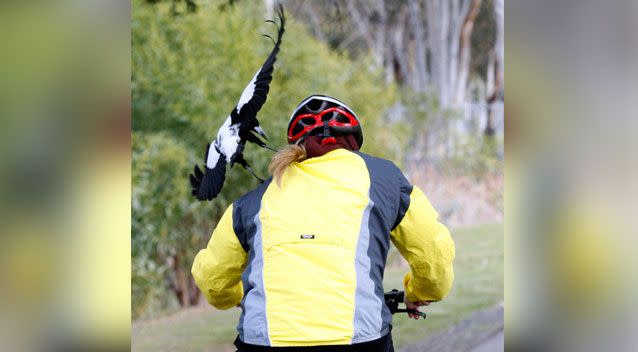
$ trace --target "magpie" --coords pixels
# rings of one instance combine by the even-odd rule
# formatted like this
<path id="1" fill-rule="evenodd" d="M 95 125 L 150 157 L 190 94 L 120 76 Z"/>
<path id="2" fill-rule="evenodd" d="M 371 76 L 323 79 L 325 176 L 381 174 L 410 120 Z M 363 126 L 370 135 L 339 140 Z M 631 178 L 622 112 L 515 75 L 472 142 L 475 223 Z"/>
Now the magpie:
<path id="1" fill-rule="evenodd" d="M 267 149 L 278 151 L 268 146 L 257 135 L 267 140 L 267 136 L 260 126 L 256 116 L 266 100 L 277 54 L 279 51 L 286 21 L 282 5 L 280 3 L 277 11 L 279 26 L 272 20 L 265 21 L 275 24 L 278 32 L 276 41 L 268 35 L 264 35 L 273 41 L 274 47 L 261 67 L 255 74 L 242 93 L 237 104 L 218 131 L 216 139 L 207 145 L 205 159 L 205 170 L 203 171 L 196 164 L 193 173 L 189 176 L 192 189 L 192 195 L 201 201 L 212 200 L 219 194 L 224 183 L 227 163 L 231 168 L 236 163 L 243 167 L 261 182 L 265 181 L 257 176 L 243 156 L 244 147 L 246 142 L 250 142 Z"/>

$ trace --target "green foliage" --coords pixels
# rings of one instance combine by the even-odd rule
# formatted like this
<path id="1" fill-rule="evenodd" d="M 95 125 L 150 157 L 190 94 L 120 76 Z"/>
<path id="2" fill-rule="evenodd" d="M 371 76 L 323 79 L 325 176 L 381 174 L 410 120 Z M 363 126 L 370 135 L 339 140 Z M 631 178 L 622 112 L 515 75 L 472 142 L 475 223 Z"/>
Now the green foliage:
<path id="1" fill-rule="evenodd" d="M 504 241 L 502 224 L 487 224 L 473 227 L 457 229 L 451 229 L 456 248 L 456 257 L 454 261 L 455 280 L 449 295 L 442 301 L 420 309 L 429 316 L 425 321 L 415 321 L 402 314 L 393 316 L 393 338 L 396 346 L 401 347 L 419 341 L 436 332 L 448 329 L 474 311 L 492 306 L 504 300 L 504 281 L 503 277 L 504 269 Z M 401 267 L 394 267 L 386 271 L 384 278 L 384 290 L 402 287 L 403 276 L 407 270 L 407 265 Z"/>
<path id="2" fill-rule="evenodd" d="M 169 303 L 147 303 L 160 291 L 166 289 L 166 282 L 162 282 L 172 256 L 178 255 L 181 267 L 188 273 L 197 248 L 203 248 L 220 215 L 230 203 L 256 186 L 258 181 L 239 167 L 229 169 L 222 193 L 212 202 L 198 203 L 190 194 L 187 176 L 196 162 L 202 163 L 207 142 L 211 141 L 239 98 L 243 90 L 272 48 L 272 43 L 260 35 L 275 32 L 275 26 L 264 22 L 262 2 L 246 2 L 221 11 L 215 2 L 198 2 L 197 12 L 175 15 L 169 2 L 150 3 L 142 0 L 133 0 L 131 25 L 132 47 L 131 91 L 133 120 L 133 309 L 139 317 L 147 307 L 164 306 Z M 381 123 L 385 108 L 395 100 L 395 87 L 385 85 L 378 72 L 371 72 L 366 58 L 354 63 L 343 55 L 330 51 L 326 45 L 317 41 L 288 14 L 288 23 L 276 64 L 268 99 L 258 116 L 272 146 L 281 148 L 286 142 L 285 135 L 290 113 L 301 100 L 312 93 L 329 94 L 347 102 L 361 118 L 364 130 L 364 151 L 396 160 L 400 157 L 401 148 L 393 148 L 396 130 L 384 128 Z M 249 144 L 245 152 L 245 157 L 259 175 L 266 175 L 272 153 Z"/>
<path id="3" fill-rule="evenodd" d="M 190 198 L 190 189 L 188 183 L 184 182 L 185 174 L 184 170 L 188 169 L 194 161 L 184 146 L 172 138 L 160 133 L 152 133 L 144 134 L 135 132 L 132 136 L 133 157 L 132 162 L 132 192 L 133 220 L 132 224 L 133 234 L 133 256 L 151 253 L 159 255 L 170 255 L 174 254 L 179 245 L 183 243 L 186 235 L 183 230 L 187 229 L 198 220 L 193 215 L 194 204 Z M 152 236 L 150 241 L 144 235 Z"/>
<path id="4" fill-rule="evenodd" d="M 186 251 L 193 251 L 201 244 L 205 233 L 202 228 L 206 221 L 199 212 L 193 212 L 194 204 L 189 198 L 190 190 L 184 180 L 184 169 L 189 167 L 194 161 L 187 149 L 173 138 L 161 133 L 144 133 L 135 132 L 132 136 L 132 291 L 133 317 L 145 316 L 147 311 L 152 312 L 174 304 L 171 295 L 166 292 L 168 271 L 171 261 L 181 257 L 184 262 L 183 266 L 189 265 L 180 254 Z"/>
<path id="5" fill-rule="evenodd" d="M 132 289 L 131 296 L 132 308 L 131 312 L 134 319 L 142 317 L 153 317 L 155 313 L 178 307 L 177 302 L 174 295 L 169 294 L 168 288 L 165 279 L 168 269 L 165 265 L 160 266 L 156 261 L 151 259 L 146 254 L 142 253 L 132 257 L 132 274 L 131 279 Z"/>

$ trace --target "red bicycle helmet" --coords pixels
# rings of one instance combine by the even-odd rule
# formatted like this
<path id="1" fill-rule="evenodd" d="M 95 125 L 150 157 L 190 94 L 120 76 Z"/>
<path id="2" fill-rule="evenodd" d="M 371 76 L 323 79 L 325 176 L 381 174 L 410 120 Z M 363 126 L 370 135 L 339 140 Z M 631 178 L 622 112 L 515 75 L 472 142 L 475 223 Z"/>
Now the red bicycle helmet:
<path id="1" fill-rule="evenodd" d="M 308 135 L 321 135 L 325 138 L 334 138 L 336 134 L 353 134 L 359 145 L 361 147 L 363 140 L 361 125 L 355 113 L 344 103 L 334 98 L 323 95 L 311 95 L 303 100 L 294 110 L 291 116 L 287 131 L 287 135 L 289 144 L 296 143 Z"/>

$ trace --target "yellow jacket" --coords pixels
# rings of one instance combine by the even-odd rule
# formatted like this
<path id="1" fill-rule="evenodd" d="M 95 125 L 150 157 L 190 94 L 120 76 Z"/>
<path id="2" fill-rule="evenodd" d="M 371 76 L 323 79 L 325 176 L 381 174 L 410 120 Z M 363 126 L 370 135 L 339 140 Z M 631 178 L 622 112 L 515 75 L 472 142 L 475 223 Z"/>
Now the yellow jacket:
<path id="1" fill-rule="evenodd" d="M 224 310 L 241 303 L 242 312 L 238 328 L 240 339 L 245 343 L 268 346 L 342 345 L 372 341 L 388 333 L 392 315 L 384 304 L 382 278 L 390 241 L 396 246 L 412 267 L 404 279 L 406 294 L 411 301 L 440 300 L 446 296 L 453 282 L 454 244 L 446 227 L 437 221 L 438 215 L 420 189 L 411 185 L 393 163 L 358 152 L 338 149 L 318 157 L 291 164 L 284 173 L 280 187 L 270 179 L 231 205 L 220 220 L 207 247 L 197 254 L 191 271 L 196 282 L 210 304 Z"/>

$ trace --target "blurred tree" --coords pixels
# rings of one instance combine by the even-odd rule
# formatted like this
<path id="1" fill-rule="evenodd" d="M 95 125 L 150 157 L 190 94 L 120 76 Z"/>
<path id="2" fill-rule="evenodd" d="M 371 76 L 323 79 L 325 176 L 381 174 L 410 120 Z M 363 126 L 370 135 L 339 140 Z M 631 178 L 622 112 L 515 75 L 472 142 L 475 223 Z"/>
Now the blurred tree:
<path id="1" fill-rule="evenodd" d="M 177 15 L 181 13 L 180 9 L 183 5 L 188 12 L 192 13 L 197 11 L 198 7 L 197 3 L 193 0 L 171 0 L 171 14 Z M 164 0 L 145 0 L 151 4 L 156 4 Z M 230 0 L 231 6 L 233 1 L 234 0 Z"/>
<path id="2" fill-rule="evenodd" d="M 451 161 L 454 155 L 478 159 L 473 161 L 486 162 L 484 150 L 494 150 L 497 155 L 502 155 L 502 143 L 501 139 L 488 144 L 496 148 L 480 148 L 483 138 L 501 137 L 503 116 L 502 58 L 503 48 L 503 0 L 328 0 L 323 2 L 309 1 L 288 1 L 290 6 L 317 38 L 324 40 L 337 50 L 343 50 L 356 60 L 363 55 L 371 55 L 373 59 L 370 63 L 371 70 L 383 70 L 385 83 L 396 83 L 401 87 L 400 100 L 392 109 L 392 118 L 418 127 L 408 131 L 410 149 L 405 157 L 415 164 L 426 162 L 439 164 Z"/>
<path id="3" fill-rule="evenodd" d="M 504 101 L 504 0 L 493 0 L 495 28 L 496 36 L 494 45 L 494 49 L 491 53 L 487 74 L 487 85 L 488 89 L 487 100 L 488 107 L 487 116 L 487 121 L 484 133 L 486 137 L 494 137 L 496 130 L 494 124 L 494 104 L 499 100 Z"/>
<path id="4" fill-rule="evenodd" d="M 434 91 L 442 107 L 457 107 L 469 100 L 469 83 L 473 72 L 486 78 L 487 57 L 495 50 L 502 51 L 503 43 L 495 41 L 495 28 L 498 18 L 498 5 L 502 10 L 502 0 L 406 0 L 389 1 L 385 0 L 330 0 L 321 2 L 311 1 L 296 2 L 288 1 L 297 15 L 303 18 L 316 37 L 327 42 L 335 49 L 346 49 L 354 57 L 370 53 L 373 58 L 373 67 L 383 70 L 386 82 L 394 82 L 418 92 Z"/>
<path id="5" fill-rule="evenodd" d="M 168 288 L 175 295 L 175 299 L 184 307 L 197 303 L 199 294 L 189 273 L 190 255 L 200 247 L 205 238 L 206 231 L 221 208 L 213 206 L 196 212 L 194 203 L 190 200 L 190 188 L 184 180 L 184 173 L 195 161 L 186 147 L 173 138 L 163 133 L 140 133 L 134 132 L 132 136 L 132 210 L 132 232 L 133 282 L 142 284 L 133 286 L 133 303 L 142 303 L 155 293 L 158 287 Z"/>

